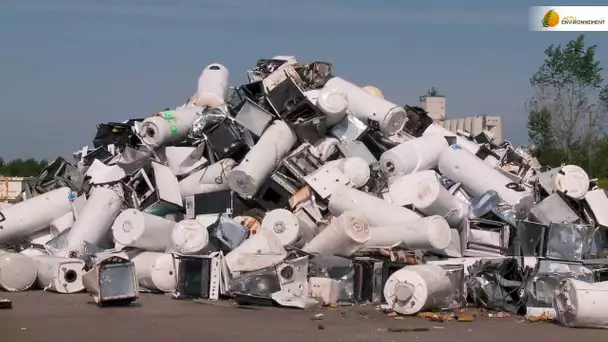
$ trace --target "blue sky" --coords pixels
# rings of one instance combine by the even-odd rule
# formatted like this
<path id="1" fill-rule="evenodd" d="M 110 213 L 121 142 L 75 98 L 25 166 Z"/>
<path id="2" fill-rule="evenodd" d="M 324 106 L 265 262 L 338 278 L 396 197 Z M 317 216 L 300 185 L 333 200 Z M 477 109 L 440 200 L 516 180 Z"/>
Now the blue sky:
<path id="1" fill-rule="evenodd" d="M 334 73 L 357 84 L 378 86 L 387 98 L 399 104 L 418 104 L 418 96 L 434 85 L 447 96 L 447 111 L 450 118 L 484 114 L 504 116 L 504 137 L 518 143 L 526 143 L 524 104 L 531 95 L 528 80 L 542 62 L 544 49 L 551 43 L 563 44 L 577 36 L 577 32 L 528 32 L 527 7 L 534 5 L 574 5 L 563 1 L 533 3 L 521 0 L 480 2 L 476 1 L 332 0 L 208 0 L 122 0 L 76 0 L 0 0 L 0 104 L 3 108 L 0 118 L 0 155 L 7 159 L 20 157 L 53 158 L 59 155 L 67 156 L 92 140 L 98 123 L 146 116 L 157 110 L 181 105 L 195 89 L 198 76 L 205 65 L 218 61 L 231 69 L 231 84 L 246 82 L 246 72 L 258 59 L 281 55 L 295 55 L 300 61 L 323 60 L 334 63 Z M 588 44 L 599 44 L 598 57 L 608 64 L 608 33 L 587 32 Z M 602 5 L 602 1 L 588 1 L 576 5 Z"/>

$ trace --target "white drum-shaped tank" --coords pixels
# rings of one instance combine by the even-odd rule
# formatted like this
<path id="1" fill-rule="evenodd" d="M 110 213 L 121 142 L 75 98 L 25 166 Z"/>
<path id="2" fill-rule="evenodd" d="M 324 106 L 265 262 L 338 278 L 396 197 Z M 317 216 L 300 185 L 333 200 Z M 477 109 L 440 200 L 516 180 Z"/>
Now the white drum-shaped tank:
<path id="1" fill-rule="evenodd" d="M 423 134 L 425 136 L 437 134 L 441 135 L 445 137 L 456 137 L 456 143 L 467 150 L 473 154 L 476 154 L 479 150 L 481 146 L 474 142 L 469 140 L 454 133 L 435 123 L 433 123 L 427 127 Z"/>
<path id="2" fill-rule="evenodd" d="M 297 139 L 295 134 L 285 122 L 277 120 L 272 123 L 265 131 L 253 148 L 248 152 L 239 165 L 234 168 L 227 176 L 229 187 L 240 195 L 247 198 L 254 196 L 261 186 L 271 174 L 272 172 L 296 143 Z"/>
<path id="3" fill-rule="evenodd" d="M 436 167 L 440 154 L 449 146 L 444 137 L 440 135 L 429 135 L 407 141 L 383 153 L 380 158 L 380 166 L 384 173 L 388 176 L 407 174 L 413 173 L 419 171 L 428 170 Z"/>
<path id="4" fill-rule="evenodd" d="M 85 261 L 78 259 L 49 256 L 39 256 L 34 258 L 37 265 L 38 277 L 38 286 L 43 289 L 61 293 L 76 293 L 84 290 L 84 286 L 82 282 L 82 276 L 84 273 Z"/>
<path id="5" fill-rule="evenodd" d="M 390 196 L 391 202 L 400 206 L 412 205 L 413 201 L 413 198 L 416 194 L 414 190 L 415 185 L 423 179 L 427 178 L 438 179 L 438 174 L 433 170 L 427 170 L 408 174 L 389 177 L 388 182 L 388 191 Z"/>
<path id="6" fill-rule="evenodd" d="M 553 299 L 553 307 L 556 312 L 556 316 L 558 320 L 563 326 L 577 328 L 608 328 L 608 282 L 590 283 L 574 279 L 563 279 L 555 292 Z"/>
<path id="7" fill-rule="evenodd" d="M 10 292 L 16 292 L 25 291 L 31 288 L 35 283 L 37 276 L 37 266 L 35 262 L 31 257 L 17 253 L 4 253 L 0 255 L 0 288 Z"/>
<path id="8" fill-rule="evenodd" d="M 332 218 L 330 224 L 322 230 L 314 239 L 304 246 L 303 250 L 309 253 L 315 253 L 323 255 L 334 255 L 350 256 L 364 245 L 371 238 L 370 228 L 369 224 L 365 218 L 354 212 L 350 211 L 346 211 L 339 216 Z"/>
<path id="9" fill-rule="evenodd" d="M 469 206 L 460 200 L 450 194 L 448 190 L 442 185 L 439 179 L 427 177 L 422 179 L 414 185 L 413 193 L 416 195 L 412 196 L 413 206 L 418 210 L 426 215 L 438 215 L 444 218 L 448 223 L 450 227 L 458 228 L 469 214 Z"/>
<path id="10" fill-rule="evenodd" d="M 369 181 L 371 174 L 370 168 L 367 162 L 363 158 L 359 157 L 350 157 L 328 162 L 327 165 L 333 165 L 344 175 L 348 178 L 350 182 L 355 188 L 359 188 L 365 185 Z"/>
<path id="11" fill-rule="evenodd" d="M 419 249 L 437 249 L 442 250 L 448 247 L 451 241 L 451 233 L 450 226 L 443 217 L 437 215 L 415 219 L 402 224 L 389 226 L 379 226 L 371 228 L 371 238 L 364 244 L 368 247 L 391 247 L 398 244 L 412 250 Z"/>
<path id="12" fill-rule="evenodd" d="M 130 254 L 130 259 L 135 265 L 139 285 L 152 291 L 169 292 L 173 291 L 176 287 L 177 283 L 175 265 L 174 260 L 171 254 L 144 251 L 142 252 L 137 251 L 132 257 Z"/>
<path id="13" fill-rule="evenodd" d="M 69 212 L 51 222 L 49 227 L 51 235 L 54 237 L 58 235 L 62 232 L 72 227 L 75 221 L 74 214 L 73 212 Z"/>
<path id="14" fill-rule="evenodd" d="M 439 266 L 426 264 L 424 265 L 417 265 L 407 266 L 397 271 L 390 276 L 386 282 L 384 288 L 384 295 L 387 302 L 395 312 L 405 315 L 413 315 L 421 311 L 426 311 L 440 309 L 447 305 L 447 299 L 453 291 L 452 283 L 445 271 Z"/>
<path id="15" fill-rule="evenodd" d="M 589 189 L 589 182 L 590 182 L 588 174 L 580 167 L 575 165 L 564 165 L 555 176 L 555 189 L 574 199 L 578 200 L 584 198 Z"/>
<path id="16" fill-rule="evenodd" d="M 193 173 L 183 179 L 179 183 L 180 191 L 183 198 L 194 195 L 221 191 L 229 189 L 227 178 L 227 174 L 233 169 L 236 164 L 234 160 L 228 158 L 219 161 Z"/>
<path id="17" fill-rule="evenodd" d="M 90 196 L 75 222 L 69 233 L 67 238 L 68 252 L 65 256 L 74 257 L 84 252 L 84 242 L 86 242 L 97 245 L 105 239 L 114 221 L 121 211 L 122 205 L 122 199 L 116 191 L 107 188 L 99 187 L 94 187 L 91 191 Z"/>
<path id="18" fill-rule="evenodd" d="M 117 216 L 112 226 L 114 240 L 121 245 L 154 252 L 158 252 L 165 251 L 170 243 L 172 230 L 176 223 L 161 217 L 145 213 L 135 209 L 127 209 Z"/>
<path id="19" fill-rule="evenodd" d="M 285 209 L 274 209 L 276 210 L 269 211 L 263 219 L 261 225 L 261 229 L 273 231 L 279 239 L 283 245 L 289 245 L 300 248 L 314 237 L 314 232 L 309 229 L 306 224 L 301 223 L 299 219 L 290 211 Z"/>
<path id="20" fill-rule="evenodd" d="M 361 215 L 368 221 L 371 226 L 394 225 L 402 224 L 421 217 L 420 215 L 406 208 L 399 206 L 367 193 L 345 186 L 338 186 L 331 196 L 328 205 L 329 210 L 334 216 L 338 216 L 342 214 L 346 211 L 354 211 Z"/>
<path id="21" fill-rule="evenodd" d="M 178 253 L 185 255 L 193 255 L 202 253 L 206 249 L 209 244 L 209 236 L 207 227 L 201 224 L 198 220 L 190 219 L 181 221 L 174 226 L 171 235 L 171 241 Z"/>
<path id="22" fill-rule="evenodd" d="M 371 94 L 359 87 L 339 77 L 334 77 L 326 82 L 324 88 L 333 89 L 338 89 L 346 94 L 348 102 L 348 112 L 359 119 L 366 123 L 369 118 L 378 122 L 382 132 L 388 135 L 392 135 L 402 129 L 407 119 L 407 116 L 404 108 L 377 96 Z"/>
<path id="23" fill-rule="evenodd" d="M 227 254 L 225 257 L 226 264 L 231 272 L 248 271 L 252 271 L 267 266 L 270 266 L 274 261 L 272 257 L 278 262 L 282 261 L 286 255 L 286 252 L 281 241 L 273 231 L 269 230 L 262 230 L 252 235 L 241 244 Z M 260 262 L 256 262 L 255 256 L 260 256 L 264 259 L 270 259 L 271 264 L 269 265 L 267 260 Z"/>
<path id="24" fill-rule="evenodd" d="M 325 87 L 319 92 L 316 105 L 326 116 L 326 125 L 328 128 L 333 126 L 343 119 L 347 113 L 348 103 L 347 97 L 345 93 L 338 89 Z"/>
<path id="25" fill-rule="evenodd" d="M 505 187 L 513 181 L 472 154 L 458 145 L 454 145 L 449 148 L 446 148 L 439 158 L 438 166 L 441 173 L 450 179 L 455 182 L 461 183 L 464 190 L 472 196 L 479 196 L 490 190 L 496 191 L 504 202 L 512 206 L 516 211 L 527 212 L 531 209 L 534 204 L 534 199 L 532 194 L 527 191 L 516 191 Z"/>
<path id="26" fill-rule="evenodd" d="M 150 147 L 155 148 L 164 145 L 169 145 L 173 143 L 179 142 L 186 138 L 190 132 L 194 123 L 199 116 L 202 109 L 198 107 L 187 108 L 169 111 L 158 112 L 147 118 L 143 122 L 139 134 L 143 142 Z"/>
<path id="27" fill-rule="evenodd" d="M 224 65 L 217 63 L 213 63 L 204 68 L 198 80 L 198 84 L 196 97 L 194 101 L 194 104 L 199 107 L 219 107 L 225 103 L 229 88 L 229 70 Z"/>
<path id="28" fill-rule="evenodd" d="M 71 211 L 72 207 L 69 198 L 71 191 L 68 187 L 63 187 L 34 197 L 25 201 L 16 204 L 4 210 L 0 211 L 0 243 L 10 242 L 21 239 L 45 229 L 49 226 L 52 221 Z"/>

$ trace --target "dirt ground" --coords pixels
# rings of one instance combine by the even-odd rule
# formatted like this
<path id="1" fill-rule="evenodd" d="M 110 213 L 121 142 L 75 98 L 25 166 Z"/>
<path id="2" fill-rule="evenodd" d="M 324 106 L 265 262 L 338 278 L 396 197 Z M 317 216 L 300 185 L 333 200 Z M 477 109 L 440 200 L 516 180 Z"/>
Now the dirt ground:
<path id="1" fill-rule="evenodd" d="M 13 309 L 0 310 L 0 342 L 22 342 L 123 341 L 131 340 L 172 342 L 211 341 L 215 342 L 230 341 L 287 341 L 291 342 L 308 341 L 426 341 L 509 342 L 552 340 L 607 341 L 608 330 L 567 329 L 551 323 L 530 323 L 519 317 L 497 318 L 479 317 L 472 323 L 456 322 L 438 323 L 415 317 L 407 317 L 402 320 L 396 320 L 370 307 L 356 308 L 319 309 L 308 311 L 261 307 L 236 307 L 227 301 L 209 303 L 175 300 L 166 295 L 143 294 L 137 303 L 128 307 L 98 308 L 87 293 L 64 295 L 39 291 L 18 293 L 0 292 L 0 296 L 13 301 Z M 428 328 L 428 331 L 408 332 L 392 332 L 396 328 Z M 324 313 L 323 320 L 312 320 L 316 313 Z"/>

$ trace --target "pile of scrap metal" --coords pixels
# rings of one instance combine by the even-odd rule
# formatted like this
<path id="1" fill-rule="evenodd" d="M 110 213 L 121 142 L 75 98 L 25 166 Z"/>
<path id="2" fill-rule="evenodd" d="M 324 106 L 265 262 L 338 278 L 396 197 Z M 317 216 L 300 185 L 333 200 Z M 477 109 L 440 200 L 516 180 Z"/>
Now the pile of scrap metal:
<path id="1" fill-rule="evenodd" d="M 380 304 L 403 315 L 460 307 L 469 302 L 484 308 L 556 317 L 566 326 L 607 326 L 608 306 L 604 304 L 603 254 L 607 244 L 608 199 L 580 167 L 568 165 L 546 171 L 528 154 L 505 141 L 497 143 L 488 131 L 473 137 L 465 132 L 451 133 L 433 122 L 422 108 L 394 104 L 373 87 L 362 88 L 332 74 L 332 65 L 324 62 L 300 63 L 290 55 L 261 60 L 247 73 L 250 83 L 230 88 L 227 67 L 212 63 L 201 72 L 196 93 L 182 106 L 120 123 L 100 124 L 91 149 L 87 147 L 75 153 L 75 165 L 61 158 L 50 165 L 16 205 L 2 207 L 0 214 L 0 242 L 6 250 L 0 257 L 0 289 L 20 292 L 36 286 L 59 293 L 89 292 L 100 305 L 125 304 L 137 300 L 139 291 L 172 293 L 175 298 L 217 299 L 230 297 L 240 303 L 306 308 L 326 304 Z"/>

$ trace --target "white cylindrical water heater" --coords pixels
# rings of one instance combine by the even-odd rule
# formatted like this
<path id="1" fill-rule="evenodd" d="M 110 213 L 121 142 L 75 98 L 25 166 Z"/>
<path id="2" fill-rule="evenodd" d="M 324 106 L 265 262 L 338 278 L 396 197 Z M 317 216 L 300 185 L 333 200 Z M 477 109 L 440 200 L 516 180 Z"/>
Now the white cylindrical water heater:
<path id="1" fill-rule="evenodd" d="M 175 265 L 174 260 L 171 254 L 143 251 L 138 251 L 129 254 L 130 260 L 134 263 L 138 279 L 139 285 L 145 288 L 153 291 L 170 292 L 176 288 L 177 283 Z"/>
<path id="2" fill-rule="evenodd" d="M 415 208 L 426 215 L 438 215 L 444 218 L 448 223 L 450 227 L 457 228 L 461 225 L 464 219 L 468 216 L 469 210 L 469 206 L 460 200 L 450 194 L 448 190 L 444 188 L 439 179 L 427 177 L 422 179 L 417 183 L 413 187 L 414 196 L 412 196 L 412 203 Z"/>
<path id="3" fill-rule="evenodd" d="M 227 178 L 227 174 L 233 169 L 236 164 L 234 160 L 228 158 L 219 161 L 191 174 L 183 179 L 179 183 L 180 190 L 183 198 L 199 194 L 216 192 L 229 189 Z"/>
<path id="4" fill-rule="evenodd" d="M 472 196 L 479 196 L 490 190 L 496 191 L 504 202 L 512 206 L 517 211 L 526 213 L 531 209 L 534 204 L 534 197 L 529 191 L 518 191 L 507 188 L 508 183 L 509 185 L 513 181 L 472 154 L 458 145 L 454 145 L 449 148 L 446 148 L 439 158 L 438 166 L 441 173 L 450 179 L 455 182 L 461 183 L 464 190 Z"/>
<path id="5" fill-rule="evenodd" d="M 391 275 L 385 284 L 384 289 L 384 295 L 387 302 L 395 312 L 405 315 L 413 315 L 424 310 L 426 311 L 440 309 L 447 305 L 447 299 L 453 290 L 452 282 L 441 266 L 425 264 L 426 265 L 417 265 L 407 266 L 397 271 Z"/>
<path id="6" fill-rule="evenodd" d="M 363 246 L 371 238 L 370 226 L 366 219 L 354 212 L 350 211 L 345 211 L 340 216 L 332 217 L 330 224 L 322 230 L 317 236 L 304 246 L 303 250 L 309 253 L 315 253 L 323 255 L 334 255 L 350 256 Z"/>
<path id="7" fill-rule="evenodd" d="M 345 116 L 347 114 L 348 102 L 346 94 L 339 89 L 324 87 L 319 93 L 317 100 L 316 105 L 326 116 L 326 126 L 329 128 L 341 121 Z"/>
<path id="8" fill-rule="evenodd" d="M 368 118 L 378 122 L 381 130 L 388 135 L 392 135 L 402 129 L 407 119 L 407 116 L 404 108 L 377 96 L 371 94 L 359 87 L 339 77 L 334 77 L 326 82 L 324 88 L 333 89 L 338 89 L 346 94 L 348 102 L 348 112 L 365 123 L 367 123 Z"/>
<path id="9" fill-rule="evenodd" d="M 139 134 L 143 142 L 152 148 L 158 147 L 162 145 L 169 145 L 173 143 L 179 142 L 186 138 L 190 132 L 194 123 L 201 113 L 202 109 L 197 107 L 176 110 L 159 112 L 154 114 L 143 121 Z"/>
<path id="10" fill-rule="evenodd" d="M 608 288 L 608 281 L 596 283 L 589 283 L 574 279 L 563 279 L 555 292 L 553 299 L 553 307 L 556 312 L 556 317 L 563 326 L 575 328 L 608 328 Z"/>
<path id="11" fill-rule="evenodd" d="M 436 167 L 440 154 L 448 147 L 448 143 L 443 136 L 435 134 L 414 139 L 404 142 L 389 150 L 383 153 L 380 158 L 380 166 L 383 172 L 389 177 L 396 175 L 409 174 L 420 171 L 432 169 Z"/>
<path id="12" fill-rule="evenodd" d="M 314 237 L 314 232 L 309 229 L 307 225 L 301 222 L 291 211 L 284 209 L 275 209 L 267 213 L 261 224 L 261 229 L 273 231 L 279 239 L 283 245 L 290 245 L 298 248 L 302 247 Z"/>
<path id="13" fill-rule="evenodd" d="M 391 247 L 399 244 L 411 250 L 422 249 L 426 250 L 431 249 L 435 249 L 442 250 L 448 247 L 451 241 L 451 233 L 450 226 L 442 216 L 430 216 L 419 218 L 399 225 L 371 227 L 371 237 L 364 245 L 368 247 Z"/>
<path id="14" fill-rule="evenodd" d="M 176 223 L 161 217 L 142 212 L 135 209 L 127 209 L 117 216 L 113 224 L 112 229 L 114 240 L 121 245 L 140 249 L 153 252 L 164 252 L 170 243 L 172 230 Z"/>
<path id="15" fill-rule="evenodd" d="M 38 286 L 43 289 L 61 293 L 76 293 L 84 290 L 82 279 L 82 275 L 84 274 L 85 262 L 79 259 L 68 258 L 48 256 L 40 256 L 34 258 L 37 264 L 38 278 Z"/>
<path id="16" fill-rule="evenodd" d="M 185 255 L 194 255 L 202 253 L 206 249 L 209 244 L 209 236 L 207 227 L 203 225 L 197 220 L 192 219 L 188 219 L 178 222 L 173 229 L 171 235 L 171 241 L 178 253 Z"/>
<path id="17" fill-rule="evenodd" d="M 57 236 L 62 232 L 72 227 L 75 221 L 74 212 L 69 212 L 54 220 L 50 224 L 50 232 L 53 237 Z"/>
<path id="18" fill-rule="evenodd" d="M 16 292 L 25 291 L 31 288 L 35 283 L 37 276 L 37 267 L 35 262 L 31 257 L 17 253 L 4 253 L 0 255 L 0 288 L 10 292 Z"/>
<path id="19" fill-rule="evenodd" d="M 416 195 L 414 191 L 414 186 L 424 178 L 429 178 L 436 179 L 440 176 L 433 170 L 427 170 L 425 171 L 421 171 L 409 174 L 394 176 L 388 178 L 388 190 L 391 202 L 401 206 L 412 205 L 413 201 L 412 198 Z"/>
<path id="20" fill-rule="evenodd" d="M 353 211 L 359 213 L 368 221 L 371 226 L 394 225 L 398 225 L 421 217 L 420 215 L 408 209 L 383 200 L 370 194 L 345 186 L 338 186 L 331 196 L 329 201 L 328 208 L 332 215 L 338 216 L 347 211 Z"/>
<path id="21" fill-rule="evenodd" d="M 243 197 L 248 198 L 253 197 L 282 159 L 291 149 L 297 141 L 295 133 L 291 129 L 285 122 L 277 120 L 272 123 L 265 131 L 253 148 L 249 151 L 239 165 L 234 168 L 227 176 L 228 182 L 231 189 Z"/>
<path id="22" fill-rule="evenodd" d="M 44 256 L 48 256 L 49 254 L 47 251 L 41 248 L 35 247 L 29 247 L 29 248 L 22 250 L 22 251 L 18 253 L 24 255 L 31 257 Z M 2 250 L 0 250 L 0 253 L 2 253 Z"/>
<path id="23" fill-rule="evenodd" d="M 566 165 L 561 168 L 559 172 L 555 176 L 555 189 L 574 199 L 578 200 L 584 198 L 589 189 L 589 182 L 590 182 L 588 174 L 580 167 L 575 165 Z"/>
<path id="24" fill-rule="evenodd" d="M 122 200 L 118 193 L 111 189 L 100 187 L 94 187 L 91 192 L 86 204 L 80 213 L 68 235 L 67 241 L 68 249 L 68 253 L 62 256 L 75 257 L 84 252 L 84 242 L 86 242 L 97 245 L 105 239 L 114 221 L 121 211 L 122 205 Z"/>
<path id="25" fill-rule="evenodd" d="M 455 137 L 456 143 L 473 154 L 475 154 L 480 150 L 480 145 L 476 144 L 476 143 L 458 135 L 448 130 L 441 126 L 436 123 L 433 123 L 427 127 L 422 136 L 434 135 L 432 134 L 437 134 L 441 135 L 445 137 Z"/>
<path id="26" fill-rule="evenodd" d="M 198 80 L 198 84 L 196 96 L 193 102 L 197 107 L 211 107 L 215 108 L 225 104 L 229 88 L 229 70 L 221 64 L 217 63 L 213 63 L 204 68 Z"/>
<path id="27" fill-rule="evenodd" d="M 348 178 L 350 182 L 355 188 L 359 188 L 364 186 L 369 180 L 371 175 L 370 167 L 365 159 L 358 157 L 350 157 L 328 162 L 327 163 L 328 165 L 332 165 L 336 167 L 340 172 Z"/>
<path id="28" fill-rule="evenodd" d="M 71 211 L 72 207 L 69 198 L 71 191 L 68 187 L 63 187 L 34 197 L 25 201 L 17 203 L 5 210 L 0 211 L 0 243 L 12 242 L 33 234 L 38 232 L 48 227 L 52 221 Z"/>
<path id="29" fill-rule="evenodd" d="M 227 254 L 225 257 L 226 264 L 231 272 L 250 271 L 256 270 L 271 265 L 264 265 L 265 259 L 261 264 L 256 262 L 252 257 L 256 255 L 271 256 L 276 256 L 279 263 L 287 255 L 283 244 L 272 230 L 261 230 L 256 234 L 252 235 L 241 244 Z"/>

